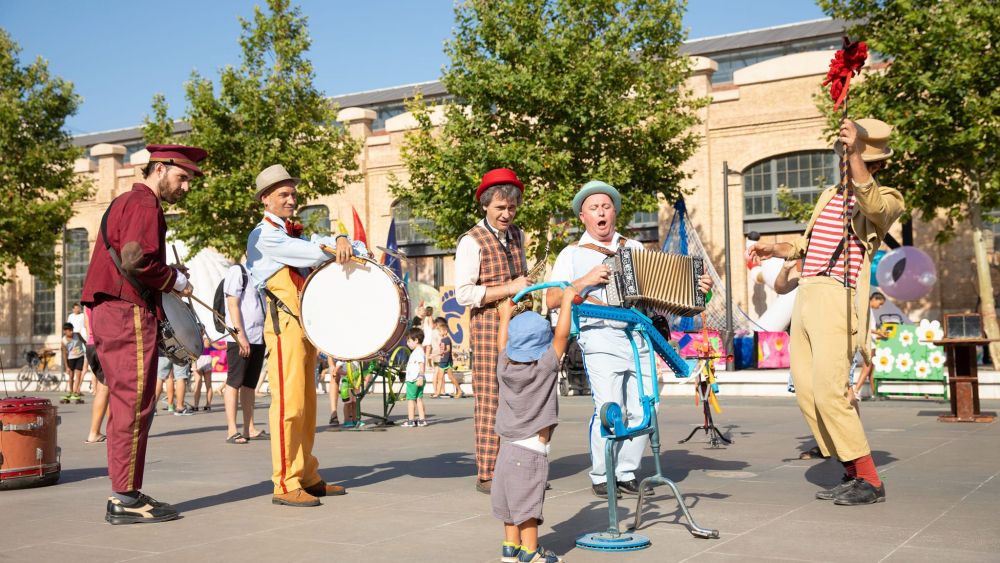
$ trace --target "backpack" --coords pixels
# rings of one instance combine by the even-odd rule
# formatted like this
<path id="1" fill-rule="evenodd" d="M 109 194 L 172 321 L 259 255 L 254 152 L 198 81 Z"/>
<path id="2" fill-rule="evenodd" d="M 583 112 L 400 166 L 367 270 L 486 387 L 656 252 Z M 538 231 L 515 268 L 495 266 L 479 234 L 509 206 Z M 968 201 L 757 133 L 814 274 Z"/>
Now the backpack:
<path id="1" fill-rule="evenodd" d="M 226 327 L 219 317 L 226 318 L 226 296 L 224 291 L 225 277 L 218 285 L 215 292 L 213 302 L 213 308 L 219 315 L 213 315 L 214 326 L 218 332 L 226 332 Z M 242 277 L 242 290 L 245 292 L 248 282 L 248 276 L 246 270 L 241 263 L 239 265 Z"/>

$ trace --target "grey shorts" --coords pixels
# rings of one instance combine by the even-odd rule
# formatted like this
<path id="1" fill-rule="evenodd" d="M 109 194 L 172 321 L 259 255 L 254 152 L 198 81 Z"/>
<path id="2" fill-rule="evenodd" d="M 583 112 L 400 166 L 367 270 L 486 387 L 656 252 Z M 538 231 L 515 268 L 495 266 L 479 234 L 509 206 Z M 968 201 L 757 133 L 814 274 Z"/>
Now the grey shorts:
<path id="1" fill-rule="evenodd" d="M 172 363 L 169 359 L 163 356 L 158 356 L 158 362 L 157 375 L 160 380 L 166 380 L 173 369 L 174 380 L 186 380 L 191 378 L 191 367 L 190 362 L 180 365 Z"/>
<path id="2" fill-rule="evenodd" d="M 542 511 L 549 470 L 549 460 L 544 454 L 506 442 L 502 442 L 497 457 L 491 489 L 491 499 L 493 515 L 504 522 L 519 525 L 534 517 L 540 525 L 543 521 Z"/>

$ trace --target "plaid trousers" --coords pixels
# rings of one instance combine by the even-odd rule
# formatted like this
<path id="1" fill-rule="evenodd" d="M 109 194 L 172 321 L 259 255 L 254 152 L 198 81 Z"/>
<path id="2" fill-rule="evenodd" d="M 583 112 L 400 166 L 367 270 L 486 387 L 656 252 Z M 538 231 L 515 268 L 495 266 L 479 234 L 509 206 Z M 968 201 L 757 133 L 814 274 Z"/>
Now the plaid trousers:
<path id="1" fill-rule="evenodd" d="M 473 376 L 474 406 L 475 452 L 478 479 L 482 481 L 492 480 L 500 443 L 499 437 L 495 431 L 496 415 L 499 397 L 497 374 L 499 315 L 494 307 L 472 309 L 470 323 L 471 341 L 471 364 Z"/>

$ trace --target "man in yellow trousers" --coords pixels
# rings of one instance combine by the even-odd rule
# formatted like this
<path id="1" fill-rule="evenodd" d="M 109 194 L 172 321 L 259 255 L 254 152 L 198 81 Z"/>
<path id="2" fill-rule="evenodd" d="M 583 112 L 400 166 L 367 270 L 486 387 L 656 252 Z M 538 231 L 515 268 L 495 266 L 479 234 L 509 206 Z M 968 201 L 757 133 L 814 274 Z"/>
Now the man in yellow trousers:
<path id="1" fill-rule="evenodd" d="M 265 169 L 257 176 L 255 198 L 264 204 L 264 217 L 248 237 L 247 266 L 265 297 L 266 313 L 264 339 L 269 353 L 267 375 L 272 398 L 269 414 L 274 490 L 272 504 L 302 507 L 320 505 L 319 497 L 346 494 L 345 487 L 327 484 L 318 473 L 318 460 L 312 454 L 316 425 L 316 396 L 314 378 L 316 350 L 306 337 L 300 322 L 299 299 L 308 268 L 320 265 L 333 257 L 340 263 L 348 261 L 355 250 L 347 236 L 321 237 L 314 235 L 311 240 L 301 239 L 302 226 L 290 221 L 296 210 L 298 178 L 292 177 L 282 165 L 276 164 Z M 326 249 L 335 249 L 335 256 L 328 254 Z"/>
<path id="2" fill-rule="evenodd" d="M 885 501 L 885 489 L 876 469 L 860 418 L 850 401 L 848 372 L 855 347 L 860 344 L 863 356 L 868 356 L 869 275 L 871 260 L 889 229 L 903 212 L 903 198 L 898 190 L 878 185 L 874 175 L 894 153 L 887 145 L 892 127 L 876 119 L 860 119 L 856 122 L 843 119 L 835 151 L 847 155 L 847 186 L 827 188 L 819 197 L 804 235 L 789 243 L 756 243 L 749 251 L 751 259 L 782 258 L 805 259 L 793 312 L 790 343 L 791 371 L 798 403 L 824 457 L 836 455 L 844 466 L 845 474 L 840 485 L 816 492 L 816 498 L 850 506 L 876 503 Z M 845 212 L 851 227 L 844 237 Z"/>

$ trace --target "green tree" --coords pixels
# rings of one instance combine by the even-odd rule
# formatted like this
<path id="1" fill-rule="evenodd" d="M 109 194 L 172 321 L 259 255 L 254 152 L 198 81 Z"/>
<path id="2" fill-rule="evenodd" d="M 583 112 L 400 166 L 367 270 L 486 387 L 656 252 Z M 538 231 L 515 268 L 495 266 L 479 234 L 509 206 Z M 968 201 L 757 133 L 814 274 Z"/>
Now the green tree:
<path id="1" fill-rule="evenodd" d="M 681 23 L 684 1 L 540 0 L 472 0 L 456 5 L 456 32 L 445 48 L 451 61 L 441 80 L 454 99 L 435 109 L 418 97 L 409 104 L 420 126 L 409 133 L 402 155 L 410 176 L 407 181 L 393 181 L 391 191 L 409 202 L 416 216 L 432 220 L 436 227 L 428 232 L 439 246 L 448 247 L 482 215 L 472 196 L 484 172 L 495 167 L 512 167 L 527 186 L 516 223 L 541 241 L 552 235 L 555 250 L 566 242 L 565 227 L 577 223 L 570 204 L 574 193 L 589 179 L 601 179 L 619 188 L 624 196 L 620 227 L 627 224 L 635 211 L 657 209 L 657 193 L 672 201 L 683 194 L 679 182 L 685 177 L 680 167 L 695 150 L 699 139 L 689 129 L 698 122 L 694 111 L 706 102 L 692 98 L 682 84 L 689 73 L 689 60 L 679 49 L 686 34 Z M 438 128 L 432 121 L 435 111 L 443 112 L 444 121 Z"/>
<path id="2" fill-rule="evenodd" d="M 866 22 L 851 31 L 851 38 L 868 41 L 870 49 L 884 54 L 891 62 L 884 71 L 869 73 L 851 91 L 851 115 L 878 117 L 896 126 L 893 143 L 896 153 L 891 166 L 880 175 L 887 185 L 900 186 L 909 207 L 928 221 L 942 216 L 945 223 L 937 238 L 942 241 L 953 235 L 957 224 L 967 221 L 971 228 L 977 274 L 977 284 L 985 332 L 992 339 L 1000 338 L 984 237 L 984 212 L 1000 206 L 1000 169 L 996 162 L 1000 141 L 1000 90 L 997 85 L 1000 56 L 997 42 L 1000 37 L 1000 6 L 995 2 L 941 2 L 937 0 L 820 0 L 819 5 L 832 16 L 846 18 L 867 18 Z M 990 347 L 995 366 L 1000 367 L 1000 347 L 995 342 Z"/>
<path id="3" fill-rule="evenodd" d="M 72 216 L 74 204 L 89 195 L 90 184 L 75 177 L 72 164 L 83 152 L 72 145 L 70 136 L 64 128 L 67 116 L 74 115 L 82 99 L 74 93 L 72 83 L 50 75 L 46 61 L 39 57 L 34 63 L 23 67 L 19 59 L 20 48 L 4 30 L 0 29 L 0 159 L 0 179 L 4 187 L 4 196 L 0 200 L 0 283 L 9 282 L 14 268 L 19 262 L 27 266 L 31 275 L 49 283 L 54 283 L 58 269 L 58 261 L 53 259 L 53 250 L 61 240 L 64 226 Z"/>
<path id="4" fill-rule="evenodd" d="M 210 153 L 203 166 L 207 176 L 178 204 L 186 215 L 172 227 L 176 235 L 190 244 L 193 253 L 208 246 L 235 260 L 245 252 L 247 236 L 261 216 L 261 204 L 253 199 L 255 175 L 271 164 L 283 164 L 292 175 L 303 179 L 299 186 L 300 206 L 315 196 L 334 194 L 355 180 L 360 145 L 336 120 L 338 108 L 313 86 L 313 66 L 305 56 L 310 44 L 305 16 L 287 0 L 268 0 L 268 14 L 256 6 L 253 20 L 240 19 L 242 60 L 239 67 L 228 66 L 220 72 L 218 96 L 211 80 L 195 72 L 185 88 L 189 109 L 185 118 L 192 128 L 182 142 L 204 148 Z M 172 129 L 163 97 L 158 95 L 153 101 L 153 116 L 146 119 L 144 133 L 148 142 L 166 142 Z"/>

